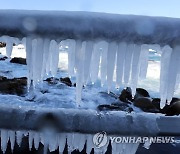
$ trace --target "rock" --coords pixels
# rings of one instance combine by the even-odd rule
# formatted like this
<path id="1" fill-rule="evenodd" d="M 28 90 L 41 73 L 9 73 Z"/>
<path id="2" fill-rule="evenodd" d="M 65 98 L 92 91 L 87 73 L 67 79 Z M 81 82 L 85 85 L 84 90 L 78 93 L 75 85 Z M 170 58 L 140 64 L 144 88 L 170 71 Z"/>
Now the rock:
<path id="1" fill-rule="evenodd" d="M 52 77 L 48 78 L 45 80 L 44 81 L 48 82 L 50 84 L 56 84 L 60 81 L 59 80 L 58 78 L 57 78 Z"/>
<path id="2" fill-rule="evenodd" d="M 173 97 L 171 103 L 170 101 L 170 105 L 165 105 L 165 106 L 162 110 L 160 107 L 160 98 L 153 98 L 152 103 L 157 109 L 159 109 L 160 112 L 164 114 L 168 114 L 171 115 L 170 111 L 171 113 L 171 109 L 170 109 L 173 104 L 179 101 L 180 101 L 180 99 L 175 97 Z"/>
<path id="3" fill-rule="evenodd" d="M 60 81 L 68 86 L 70 86 L 71 88 L 72 84 L 72 83 L 69 77 L 64 77 L 66 78 L 60 78 Z"/>
<path id="4" fill-rule="evenodd" d="M 140 97 L 138 98 L 133 101 L 134 105 L 134 106 L 138 107 L 144 111 L 147 112 L 157 112 L 158 109 L 153 105 L 152 100 L 151 98 L 147 97 Z"/>
<path id="5" fill-rule="evenodd" d="M 27 79 L 26 77 L 18 78 L 8 79 L 5 77 L 0 77 L 0 93 L 5 94 L 13 94 L 21 96 L 25 94 L 26 93 L 27 83 Z"/>
<path id="6" fill-rule="evenodd" d="M 6 43 L 0 42 L 0 48 L 5 47 L 6 47 Z"/>
<path id="7" fill-rule="evenodd" d="M 150 97 L 149 93 L 144 89 L 142 88 L 136 88 L 136 95 L 135 93 L 134 99 L 141 97 Z"/>
<path id="8" fill-rule="evenodd" d="M 98 110 L 103 111 L 120 111 L 131 112 L 134 110 L 125 103 L 113 103 L 110 105 L 108 104 L 100 105 L 96 108 L 98 108 Z"/>
<path id="9" fill-rule="evenodd" d="M 10 60 L 11 63 L 15 63 L 19 64 L 26 65 L 26 59 L 24 58 L 15 57 Z"/>
<path id="10" fill-rule="evenodd" d="M 127 102 L 125 103 L 130 103 L 131 100 L 132 102 L 132 92 L 130 87 L 125 88 L 127 89 L 123 89 L 119 97 L 120 101 Z"/>
<path id="11" fill-rule="evenodd" d="M 3 56 L 5 57 L 1 57 L 0 60 L 1 61 L 3 61 L 7 59 L 9 57 Z"/>
<path id="12" fill-rule="evenodd" d="M 178 102 L 175 102 L 172 104 L 170 106 L 167 110 L 166 113 L 167 116 L 179 115 L 180 113 L 180 101 L 176 101 Z"/>
<path id="13" fill-rule="evenodd" d="M 152 104 L 158 109 L 160 110 L 160 98 L 153 98 L 152 100 Z"/>

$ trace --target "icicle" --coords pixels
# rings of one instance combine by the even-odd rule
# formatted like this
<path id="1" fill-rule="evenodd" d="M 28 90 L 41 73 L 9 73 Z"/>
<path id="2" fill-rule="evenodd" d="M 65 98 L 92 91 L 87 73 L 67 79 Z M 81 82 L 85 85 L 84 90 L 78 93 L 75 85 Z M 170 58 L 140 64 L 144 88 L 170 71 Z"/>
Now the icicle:
<path id="1" fill-rule="evenodd" d="M 58 138 L 57 134 L 54 133 L 53 132 L 49 138 L 49 151 L 51 152 L 55 151 L 58 147 Z"/>
<path id="2" fill-rule="evenodd" d="M 101 42 L 99 42 L 95 44 L 94 49 L 92 54 L 91 65 L 91 73 L 90 71 L 91 77 L 91 82 L 94 83 L 96 82 L 98 78 L 99 68 L 100 61 L 101 49 L 102 51 L 101 46 Z"/>
<path id="3" fill-rule="evenodd" d="M 169 46 L 165 46 L 162 50 L 161 61 L 160 79 L 160 95 L 161 99 L 160 106 L 162 108 L 165 106 L 166 102 L 167 95 L 168 83 L 168 79 L 169 71 L 168 73 L 169 67 L 171 56 L 172 50 Z"/>
<path id="4" fill-rule="evenodd" d="M 115 66 L 115 62 L 117 49 L 117 43 L 115 42 L 110 42 L 108 46 L 107 61 L 107 81 L 108 91 L 110 91 L 112 87 L 113 78 Z"/>
<path id="5" fill-rule="evenodd" d="M 1 130 L 1 149 L 3 152 L 4 154 L 6 152 L 8 141 L 8 131 L 6 130 Z"/>
<path id="6" fill-rule="evenodd" d="M 15 142 L 15 132 L 13 131 L 8 131 L 8 135 L 10 140 L 11 145 L 11 149 L 12 153 L 13 153 Z"/>
<path id="7" fill-rule="evenodd" d="M 139 75 L 140 79 L 145 79 L 146 77 L 148 65 L 148 60 L 149 56 L 148 58 L 149 53 L 149 49 L 148 45 L 145 44 L 141 46 L 141 51 L 142 49 L 140 57 L 140 74 Z"/>
<path id="8" fill-rule="evenodd" d="M 72 143 L 74 135 L 72 132 L 72 134 L 68 133 L 67 136 L 67 140 L 68 150 L 68 154 L 71 154 L 72 151 L 75 150 Z"/>
<path id="9" fill-rule="evenodd" d="M 62 134 L 59 134 L 58 139 L 59 150 L 59 154 L 62 154 L 64 150 L 66 142 L 66 135 L 64 133 L 60 133 Z"/>
<path id="10" fill-rule="evenodd" d="M 93 140 L 92 137 L 93 139 L 92 135 L 86 135 L 86 153 L 89 154 L 90 154 L 92 149 L 94 146 L 93 142 L 91 141 Z"/>
<path id="11" fill-rule="evenodd" d="M 168 80 L 167 98 L 167 100 L 169 103 L 172 99 L 174 93 L 176 82 L 177 77 L 178 73 L 178 67 L 176 67 L 180 65 L 180 45 L 176 45 L 173 49 L 173 51 L 171 57 L 169 70 L 168 77 L 169 77 Z"/>
<path id="12" fill-rule="evenodd" d="M 37 151 L 39 147 L 40 137 L 39 133 L 35 132 L 34 135 L 34 146 Z"/>
<path id="13" fill-rule="evenodd" d="M 34 133 L 33 131 L 29 131 L 29 136 L 28 140 L 29 144 L 29 150 L 31 151 L 33 143 Z"/>
<path id="14" fill-rule="evenodd" d="M 26 46 L 25 44 L 26 50 L 26 59 L 28 71 L 28 83 L 27 84 L 29 90 L 31 82 L 33 76 L 32 72 L 33 73 L 32 69 L 33 71 L 32 58 L 32 38 L 28 37 L 26 39 Z"/>
<path id="15" fill-rule="evenodd" d="M 140 58 L 139 60 L 141 51 L 141 46 L 136 44 L 134 47 L 134 49 L 132 61 L 132 66 L 131 79 L 131 83 L 132 95 L 134 96 L 136 92 L 137 83 L 138 83 L 139 68 Z"/>
<path id="16" fill-rule="evenodd" d="M 83 69 L 84 56 L 84 52 L 85 52 L 82 48 L 82 41 L 78 40 L 76 42 L 75 54 L 76 52 L 76 74 L 77 72 L 76 77 L 76 101 L 78 105 L 80 105 L 81 99 L 81 95 L 83 84 L 83 71 L 84 67 Z"/>
<path id="17" fill-rule="evenodd" d="M 102 41 L 102 49 L 101 64 L 100 68 L 101 66 L 101 72 L 100 70 L 101 74 L 100 72 L 101 84 L 102 87 L 105 83 L 107 79 L 107 57 L 108 47 L 108 43 L 104 41 Z"/>
<path id="18" fill-rule="evenodd" d="M 92 41 L 88 41 L 86 42 L 85 51 L 84 66 L 84 83 L 87 84 L 90 73 L 90 67 L 92 55 L 93 47 L 94 47 L 94 43 Z"/>
<path id="19" fill-rule="evenodd" d="M 127 47 L 125 58 L 124 73 L 124 82 L 125 86 L 127 86 L 129 82 L 131 70 L 132 62 L 132 57 L 134 49 L 134 44 L 128 44 Z"/>
<path id="20" fill-rule="evenodd" d="M 69 41 L 68 39 L 69 44 L 68 42 L 68 73 L 70 77 L 74 75 L 75 60 L 75 48 L 76 44 L 75 40 L 70 39 Z"/>
<path id="21" fill-rule="evenodd" d="M 51 54 L 50 59 L 51 57 L 50 65 L 50 69 L 52 76 L 55 76 L 57 72 L 58 68 L 59 58 L 59 47 L 56 41 L 52 40 L 50 43 L 50 56 Z"/>
<path id="22" fill-rule="evenodd" d="M 123 73 L 124 64 L 126 51 L 127 47 L 127 43 L 123 42 L 121 42 L 120 44 L 119 42 L 117 56 L 116 72 L 116 85 L 118 88 L 122 85 Z"/>
<path id="23" fill-rule="evenodd" d="M 44 38 L 43 52 L 43 63 L 41 75 L 41 80 L 43 80 L 44 75 L 45 77 L 46 72 L 46 68 L 48 61 L 47 61 L 49 54 L 50 49 L 49 51 L 50 45 L 50 39 L 46 38 L 45 40 Z"/>
<path id="24" fill-rule="evenodd" d="M 21 131 L 16 131 L 16 139 L 17 143 L 19 146 L 20 148 L 21 145 L 23 136 L 23 132 Z"/>

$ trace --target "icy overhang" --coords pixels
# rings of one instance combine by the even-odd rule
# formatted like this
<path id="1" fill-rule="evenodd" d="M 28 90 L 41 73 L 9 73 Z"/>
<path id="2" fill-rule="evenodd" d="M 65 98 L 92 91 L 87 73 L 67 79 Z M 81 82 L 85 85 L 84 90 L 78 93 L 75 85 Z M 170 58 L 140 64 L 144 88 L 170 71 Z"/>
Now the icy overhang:
<path id="1" fill-rule="evenodd" d="M 167 44 L 172 45 L 180 42 L 180 19 L 173 18 L 159 17 L 140 16 L 130 15 L 125 15 L 111 14 L 101 13 L 79 12 L 53 11 L 29 11 L 7 10 L 0 10 L 0 35 L 6 35 L 14 37 L 20 37 L 35 36 L 46 37 L 58 40 L 66 39 L 95 40 L 99 40 L 116 41 L 120 42 L 124 41 L 127 42 L 131 42 L 143 44 L 156 44 L 165 45 Z"/>

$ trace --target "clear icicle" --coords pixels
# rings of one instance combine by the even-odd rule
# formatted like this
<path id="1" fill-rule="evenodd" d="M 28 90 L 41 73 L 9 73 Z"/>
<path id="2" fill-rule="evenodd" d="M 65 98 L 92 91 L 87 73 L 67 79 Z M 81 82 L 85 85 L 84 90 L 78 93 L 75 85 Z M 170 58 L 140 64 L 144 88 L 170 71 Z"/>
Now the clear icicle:
<path id="1" fill-rule="evenodd" d="M 13 45 L 13 43 L 11 39 L 8 39 L 6 43 L 6 54 L 8 58 L 10 58 L 12 53 Z"/>
<path id="2" fill-rule="evenodd" d="M 45 77 L 46 71 L 46 66 L 48 62 L 47 60 L 49 55 L 49 53 L 50 49 L 49 51 L 50 45 L 50 39 L 46 38 L 45 40 L 44 38 L 43 52 L 44 50 L 43 55 L 43 63 L 41 75 L 41 80 L 43 80 L 44 75 Z"/>
<path id="3" fill-rule="evenodd" d="M 83 84 L 83 72 L 84 66 L 83 68 L 84 56 L 84 52 L 85 52 L 82 48 L 82 41 L 78 40 L 76 42 L 75 54 L 76 52 L 76 74 L 77 72 L 76 77 L 76 101 L 78 105 L 80 105 L 81 99 L 81 95 Z"/>
<path id="4" fill-rule="evenodd" d="M 21 146 L 23 136 L 23 132 L 21 131 L 16 131 L 16 140 L 19 147 Z"/>
<path id="5" fill-rule="evenodd" d="M 132 63 L 132 57 L 134 49 L 134 44 L 128 44 L 127 47 L 125 58 L 124 73 L 124 83 L 126 87 L 129 83 L 130 76 Z"/>
<path id="6" fill-rule="evenodd" d="M 62 154 L 64 150 L 66 142 L 66 135 L 64 133 L 60 133 L 62 134 L 59 134 L 58 139 L 59 150 L 59 154 Z"/>
<path id="7" fill-rule="evenodd" d="M 33 149 L 32 148 L 33 143 L 34 133 L 33 131 L 29 131 L 29 136 L 28 140 L 29 144 L 29 150 Z"/>
<path id="8" fill-rule="evenodd" d="M 132 61 L 132 66 L 131 79 L 131 83 L 132 95 L 134 96 L 136 92 L 137 83 L 138 83 L 139 68 L 140 55 L 141 51 L 141 46 L 136 44 L 134 47 L 134 49 Z"/>
<path id="9" fill-rule="evenodd" d="M 10 140 L 11 146 L 11 150 L 13 153 L 15 142 L 15 132 L 10 130 L 9 132 L 8 130 L 8 135 Z"/>
<path id="10" fill-rule="evenodd" d="M 120 44 L 119 42 L 117 56 L 116 71 L 116 85 L 118 88 L 122 85 L 123 73 L 124 64 L 126 51 L 127 47 L 127 43 L 123 42 L 121 42 Z"/>
<path id="11" fill-rule="evenodd" d="M 68 72 L 69 76 L 73 76 L 74 74 L 75 60 L 75 48 L 76 44 L 75 40 L 69 39 L 68 42 L 69 42 L 68 45 Z"/>
<path id="12" fill-rule="evenodd" d="M 58 147 L 58 138 L 57 134 L 53 133 L 52 134 L 50 138 L 49 136 L 49 150 L 50 152 L 55 151 Z"/>
<path id="13" fill-rule="evenodd" d="M 73 146 L 73 142 L 72 144 L 74 135 L 72 132 L 72 134 L 68 133 L 67 136 L 67 141 L 68 149 L 68 153 L 72 154 L 70 153 L 74 150 L 75 150 Z"/>
<path id="14" fill-rule="evenodd" d="M 92 141 L 93 140 L 93 136 L 91 135 L 86 135 L 86 153 L 89 154 L 90 154 L 92 149 L 94 145 Z"/>
<path id="15" fill-rule="evenodd" d="M 162 108 L 165 106 L 166 102 L 167 95 L 168 83 L 168 77 L 169 71 L 168 73 L 169 67 L 171 56 L 172 50 L 169 46 L 165 46 L 162 50 L 161 61 L 160 79 L 160 95 L 161 99 L 160 106 Z"/>
<path id="16" fill-rule="evenodd" d="M 148 58 L 149 52 L 149 46 L 147 44 L 143 44 L 141 47 L 142 52 L 141 50 L 140 61 L 140 71 L 139 75 L 140 79 L 145 79 L 146 77 L 148 65 L 148 60 L 149 56 Z"/>
<path id="17" fill-rule="evenodd" d="M 108 46 L 107 61 L 107 81 L 108 91 L 110 91 L 112 87 L 113 78 L 115 66 L 115 62 L 117 49 L 117 43 L 115 42 L 110 42 Z"/>
<path id="18" fill-rule="evenodd" d="M 90 71 L 90 67 L 92 55 L 93 48 L 94 46 L 94 42 L 90 41 L 88 41 L 86 42 L 85 51 L 84 66 L 84 83 L 87 84 L 89 77 Z"/>
<path id="19" fill-rule="evenodd" d="M 91 74 L 90 72 L 91 76 L 91 82 L 94 83 L 96 82 L 98 78 L 99 68 L 100 61 L 101 49 L 102 51 L 101 46 L 101 42 L 99 42 L 94 45 L 94 49 L 92 54 L 91 65 Z"/>
<path id="20" fill-rule="evenodd" d="M 42 38 L 38 38 L 37 41 L 36 49 L 36 53 L 33 55 L 35 55 L 34 60 L 33 66 L 34 64 L 33 71 L 33 81 L 35 86 L 38 82 L 42 81 L 41 80 L 41 76 L 43 61 L 43 50 L 44 40 Z"/>
<path id="21" fill-rule="evenodd" d="M 56 75 L 58 69 L 59 57 L 59 46 L 55 40 L 52 40 L 50 43 L 50 56 L 51 54 L 50 58 L 51 56 L 50 67 L 51 75 L 54 76 Z"/>
<path id="22" fill-rule="evenodd" d="M 8 141 L 8 131 L 6 130 L 1 130 L 1 149 L 3 152 L 4 154 L 6 152 Z"/>
<path id="23" fill-rule="evenodd" d="M 178 73 L 178 67 L 176 67 L 180 65 L 180 45 L 178 45 L 174 47 L 173 50 L 171 57 L 169 70 L 168 77 L 169 77 L 168 80 L 167 98 L 168 103 L 169 102 L 171 101 L 174 94 L 174 93 L 176 82 L 177 77 Z"/>
<path id="24" fill-rule="evenodd" d="M 107 57 L 108 47 L 108 43 L 104 41 L 102 41 L 102 49 L 101 62 L 100 69 L 101 69 L 100 73 L 101 83 L 102 87 L 104 85 L 107 79 Z"/>
<path id="25" fill-rule="evenodd" d="M 39 133 L 35 132 L 34 135 L 34 146 L 37 151 L 39 147 L 40 137 Z"/>
<path id="26" fill-rule="evenodd" d="M 32 70 L 33 70 L 32 66 L 33 68 L 32 62 L 33 64 L 32 59 L 32 38 L 28 37 L 26 39 L 26 46 L 25 44 L 26 50 L 26 59 L 28 71 L 28 81 L 27 86 L 28 84 L 28 88 L 29 90 L 30 86 L 33 75 L 32 72 L 33 74 Z"/>

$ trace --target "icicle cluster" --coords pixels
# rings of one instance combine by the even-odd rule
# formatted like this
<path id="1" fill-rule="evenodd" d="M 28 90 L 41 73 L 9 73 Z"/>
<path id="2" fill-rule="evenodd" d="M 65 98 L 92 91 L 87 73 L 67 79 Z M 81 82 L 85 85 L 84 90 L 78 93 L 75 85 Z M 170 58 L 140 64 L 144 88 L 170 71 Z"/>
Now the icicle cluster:
<path id="1" fill-rule="evenodd" d="M 173 49 L 166 45 L 162 50 L 161 63 L 160 81 L 160 88 L 161 102 L 161 106 L 159 107 L 163 108 L 165 105 L 167 100 L 167 104 L 169 104 L 171 101 L 174 94 L 174 91 L 178 88 L 180 81 L 180 68 L 179 70 L 180 62 L 180 45 L 177 45 L 173 47 Z"/>
<path id="2" fill-rule="evenodd" d="M 10 143 L 12 152 L 14 148 L 16 142 L 20 148 L 22 146 L 21 145 L 23 137 L 28 137 L 29 146 L 29 150 L 31 150 L 33 146 L 37 151 L 41 142 L 44 146 L 44 153 L 46 154 L 48 149 L 51 152 L 56 150 L 59 149 L 59 154 L 62 154 L 64 150 L 67 141 L 68 150 L 68 154 L 75 150 L 79 150 L 81 152 L 84 148 L 86 142 L 86 153 L 89 154 L 91 153 L 92 148 L 94 148 L 95 153 L 100 153 L 104 154 L 107 150 L 108 145 L 110 141 L 109 137 L 106 145 L 100 148 L 96 148 L 93 142 L 93 135 L 88 134 L 70 133 L 56 133 L 52 131 L 45 132 L 41 132 L 29 131 L 28 132 L 24 131 L 15 131 L 2 129 L 1 131 L 0 129 L 1 141 L 1 149 L 5 154 L 7 147 L 9 141 Z M 132 143 L 134 144 L 126 143 L 112 143 L 112 154 L 119 154 L 117 153 L 126 154 L 135 154 L 139 145 L 138 143 Z"/>
<path id="3" fill-rule="evenodd" d="M 28 71 L 28 88 L 32 83 L 34 87 L 42 81 L 47 74 L 55 76 L 58 69 L 59 57 L 59 49 L 60 43 L 64 45 L 68 46 L 68 70 L 69 76 L 76 76 L 76 101 L 80 106 L 81 99 L 81 95 L 82 87 L 90 82 L 95 83 L 99 77 L 100 78 L 102 86 L 106 86 L 108 91 L 112 90 L 112 88 L 119 87 L 124 88 L 122 87 L 131 86 L 133 95 L 134 95 L 136 90 L 137 84 L 139 79 L 145 79 L 147 71 L 148 65 L 148 59 L 149 49 L 155 50 L 160 53 L 161 49 L 159 45 L 136 44 L 132 43 L 120 42 L 92 41 L 92 40 L 85 41 L 68 39 L 60 42 L 55 41 L 48 38 L 33 38 L 29 37 L 21 39 L 5 36 L 0 37 L 0 41 L 6 43 L 6 53 L 9 58 L 11 56 L 13 44 L 23 43 L 26 48 L 26 56 Z M 173 49 L 167 45 L 162 48 L 162 51 L 160 81 L 161 109 L 166 105 L 166 99 L 169 104 L 174 94 L 175 88 L 176 90 L 178 86 L 180 81 L 180 69 L 176 66 L 179 66 L 180 60 L 179 61 L 180 53 L 180 46 L 178 45 L 174 46 Z M 114 82 L 113 79 L 117 79 Z"/>

